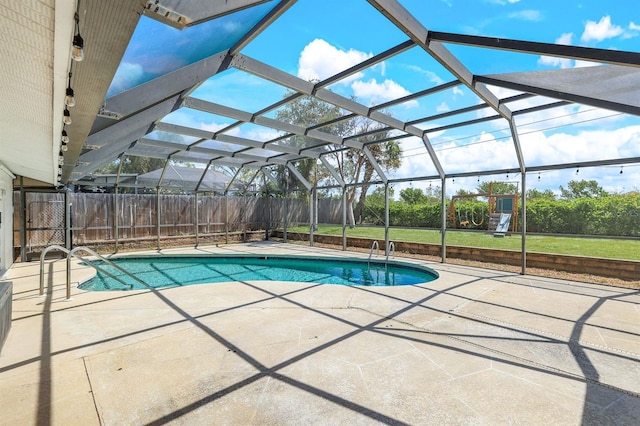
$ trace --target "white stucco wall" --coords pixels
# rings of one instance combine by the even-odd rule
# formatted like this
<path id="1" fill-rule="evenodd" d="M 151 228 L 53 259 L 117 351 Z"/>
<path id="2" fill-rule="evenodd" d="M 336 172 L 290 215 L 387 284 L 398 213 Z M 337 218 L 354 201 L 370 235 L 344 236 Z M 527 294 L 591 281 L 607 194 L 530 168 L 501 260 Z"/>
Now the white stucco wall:
<path id="1" fill-rule="evenodd" d="M 0 162 L 0 254 L 0 277 L 12 265 L 13 261 L 13 179 L 16 177 Z"/>

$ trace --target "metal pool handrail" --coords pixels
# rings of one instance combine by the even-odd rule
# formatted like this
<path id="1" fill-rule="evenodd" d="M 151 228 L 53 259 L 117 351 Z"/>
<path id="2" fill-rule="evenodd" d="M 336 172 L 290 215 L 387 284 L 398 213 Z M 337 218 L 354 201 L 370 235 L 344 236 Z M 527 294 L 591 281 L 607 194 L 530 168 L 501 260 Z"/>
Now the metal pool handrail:
<path id="1" fill-rule="evenodd" d="M 393 242 L 390 242 L 387 248 L 386 259 L 385 265 L 387 262 L 388 264 L 389 256 L 392 251 L 395 258 L 395 246 Z"/>
<path id="2" fill-rule="evenodd" d="M 376 248 L 376 256 L 380 255 L 379 254 L 379 244 L 377 240 L 374 240 L 371 247 L 368 259 L 368 263 L 369 265 L 373 252 L 374 248 Z"/>
<path id="3" fill-rule="evenodd" d="M 62 246 L 58 245 L 52 245 L 45 248 L 41 254 L 40 259 L 40 278 L 39 295 L 44 295 L 44 262 L 46 254 L 50 251 L 55 249 L 62 251 L 68 255 L 70 251 L 66 248 Z"/>
<path id="4" fill-rule="evenodd" d="M 88 247 L 84 246 L 80 246 L 71 250 L 67 258 L 67 294 L 70 295 L 70 260 L 73 255 L 98 271 L 103 273 L 127 286 L 131 289 L 133 286 L 125 282 L 114 275 L 100 268 L 96 265 L 75 253 L 81 250 L 85 251 L 126 275 L 132 278 L 146 287 L 151 287 L 138 277 L 107 259 Z"/>
<path id="5" fill-rule="evenodd" d="M 69 250 L 64 247 L 57 245 L 52 245 L 44 249 L 40 258 L 40 283 L 39 294 L 44 295 L 44 262 L 46 253 L 55 249 L 62 251 L 66 254 L 66 300 L 71 300 L 71 258 L 75 257 L 83 261 L 88 265 L 92 267 L 97 271 L 101 272 L 131 288 L 134 286 L 125 282 L 119 278 L 100 268 L 96 265 L 77 254 L 75 252 L 82 250 L 87 252 L 113 267 L 119 271 L 139 282 L 146 287 L 150 287 L 146 283 L 134 275 L 115 264 L 88 247 L 84 246 L 78 246 L 71 250 Z"/>

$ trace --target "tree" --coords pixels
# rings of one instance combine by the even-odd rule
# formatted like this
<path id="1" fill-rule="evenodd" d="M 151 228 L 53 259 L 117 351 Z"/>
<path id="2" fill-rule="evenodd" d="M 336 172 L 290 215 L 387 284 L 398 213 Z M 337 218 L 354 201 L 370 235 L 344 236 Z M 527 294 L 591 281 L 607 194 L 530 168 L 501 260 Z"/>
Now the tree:
<path id="1" fill-rule="evenodd" d="M 121 173 L 138 174 L 143 174 L 164 167 L 166 161 L 167 160 L 147 157 L 129 156 L 125 156 L 121 159 L 118 159 L 97 170 L 96 172 L 102 174 L 117 174 L 120 167 L 120 162 L 123 161 L 122 166 Z"/>
<path id="2" fill-rule="evenodd" d="M 402 151 L 398 143 L 389 139 L 389 130 L 383 130 L 381 124 L 362 117 L 355 117 L 339 120 L 345 114 L 339 107 L 308 96 L 301 96 L 290 102 L 277 112 L 275 119 L 304 128 L 316 126 L 319 131 L 344 138 L 352 135 L 366 134 L 354 140 L 366 145 L 378 165 L 385 171 L 392 171 L 400 167 Z M 283 140 L 281 144 L 302 148 L 318 145 L 317 149 L 326 151 L 325 157 L 335 169 L 345 183 L 349 185 L 346 191 L 350 226 L 355 226 L 355 218 L 360 217 L 369 187 L 376 172 L 363 150 L 334 145 L 319 145 L 318 141 L 307 136 L 296 135 Z M 313 186 L 329 178 L 330 172 L 323 167 L 319 167 L 316 159 L 306 159 L 296 162 L 295 167 Z M 300 188 L 300 183 L 281 166 L 279 174 L 284 185 L 290 189 Z M 324 126 L 319 126 L 323 123 L 329 123 Z"/>
<path id="3" fill-rule="evenodd" d="M 485 194 L 491 193 L 492 194 L 514 194 L 518 193 L 518 186 L 514 184 L 506 182 L 492 181 L 487 182 L 483 182 L 478 184 L 476 189 L 478 193 Z"/>
<path id="4" fill-rule="evenodd" d="M 411 188 L 406 188 L 400 191 L 400 198 L 405 202 L 410 205 L 424 203 L 427 201 L 427 197 L 423 191 L 419 188 L 415 188 L 409 187 Z"/>
<path id="5" fill-rule="evenodd" d="M 527 199 L 529 199 L 533 200 L 538 199 L 555 200 L 556 197 L 553 191 L 549 189 L 542 191 L 540 191 L 534 188 L 528 190 L 526 195 Z"/>
<path id="6" fill-rule="evenodd" d="M 596 198 L 608 196 L 610 194 L 602 188 L 597 182 L 596 180 L 583 180 L 577 181 L 573 180 L 568 182 L 566 190 L 563 186 L 559 187 L 561 193 L 561 197 L 569 200 L 583 198 Z"/>
<path id="7" fill-rule="evenodd" d="M 289 102 L 276 113 L 276 119 L 283 122 L 306 128 L 334 120 L 342 115 L 340 108 L 310 96 L 301 96 Z M 308 182 L 314 185 L 328 177 L 329 173 L 324 168 L 319 168 L 315 159 L 309 158 L 297 162 L 294 166 Z M 287 170 L 286 166 L 279 166 L 276 171 L 280 185 L 290 191 L 294 191 L 302 188 L 301 182 Z M 303 135 L 293 135 L 278 144 L 300 148 L 317 145 L 319 141 Z M 345 134 L 350 123 L 346 120 L 323 127 L 322 131 L 336 135 Z M 285 94 L 285 98 L 291 96 L 293 92 Z"/>
<path id="8" fill-rule="evenodd" d="M 427 187 L 424 191 L 427 198 L 427 202 L 432 203 L 437 203 L 441 202 L 442 198 L 442 188 L 439 186 L 431 186 Z"/>
<path id="9" fill-rule="evenodd" d="M 472 195 L 475 194 L 470 191 L 466 190 L 462 188 L 461 188 L 456 191 L 456 195 L 466 196 L 467 195 Z M 471 199 L 470 197 L 469 199 Z"/>
<path id="10" fill-rule="evenodd" d="M 367 196 L 367 202 L 373 205 L 384 205 L 385 201 L 385 187 L 381 186 L 375 189 L 372 193 Z M 392 199 L 394 195 L 394 190 L 391 186 L 389 189 L 389 198 Z"/>
<path id="11" fill-rule="evenodd" d="M 347 199 L 349 207 L 350 226 L 355 227 L 355 217 L 361 217 L 367 193 L 375 171 L 374 167 L 367 157 L 363 150 L 350 148 L 343 157 L 335 158 L 338 170 L 345 182 L 354 184 L 361 183 L 360 187 L 352 186 L 347 190 Z M 356 139 L 366 145 L 375 160 L 385 173 L 399 168 L 401 164 L 401 149 L 398 143 L 394 140 L 377 143 L 371 143 L 377 140 L 388 138 L 388 130 Z M 369 133 L 382 126 L 369 121 L 358 123 L 362 120 L 357 118 L 353 120 L 358 124 L 358 133 Z M 354 208 L 353 204 L 357 197 L 358 201 Z"/>

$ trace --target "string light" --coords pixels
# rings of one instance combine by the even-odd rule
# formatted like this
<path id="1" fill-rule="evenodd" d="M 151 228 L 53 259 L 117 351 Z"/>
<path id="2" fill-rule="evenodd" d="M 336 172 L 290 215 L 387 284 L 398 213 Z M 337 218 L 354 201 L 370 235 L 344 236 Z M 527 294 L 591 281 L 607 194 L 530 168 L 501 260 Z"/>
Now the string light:
<path id="1" fill-rule="evenodd" d="M 538 181 L 540 181 L 541 180 L 541 176 L 539 171 L 538 176 Z"/>
<path id="2" fill-rule="evenodd" d="M 79 29 L 79 17 L 76 12 L 74 16 L 75 22 L 75 34 L 73 38 L 72 49 L 71 56 L 73 60 L 78 62 L 84 60 L 84 49 L 83 51 L 84 43 L 83 38 L 81 37 Z"/>
<path id="3" fill-rule="evenodd" d="M 71 78 L 72 74 L 70 71 L 68 81 L 68 86 L 66 90 L 65 103 L 66 107 L 71 107 L 75 106 L 75 102 L 74 92 L 72 88 L 71 87 Z"/>
<path id="4" fill-rule="evenodd" d="M 63 128 L 62 132 L 61 143 L 62 143 L 61 148 L 62 151 L 66 152 L 68 149 L 69 138 L 67 133 L 65 129 Z"/>
<path id="5" fill-rule="evenodd" d="M 623 167 L 622 165 L 619 173 L 619 174 L 623 174 Z"/>
<path id="6" fill-rule="evenodd" d="M 69 108 L 65 108 L 63 114 L 63 123 L 66 125 L 70 125 L 72 122 L 69 110 L 67 109 Z"/>

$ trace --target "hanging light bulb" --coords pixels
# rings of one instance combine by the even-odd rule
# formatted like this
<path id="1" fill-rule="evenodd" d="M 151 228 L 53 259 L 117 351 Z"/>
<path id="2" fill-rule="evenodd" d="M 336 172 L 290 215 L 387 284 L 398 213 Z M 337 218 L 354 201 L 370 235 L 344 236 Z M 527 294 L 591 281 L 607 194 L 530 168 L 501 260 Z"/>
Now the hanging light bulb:
<path id="1" fill-rule="evenodd" d="M 542 180 L 541 179 L 541 176 L 539 172 L 538 174 L 538 181 Z"/>
<path id="2" fill-rule="evenodd" d="M 623 167 L 622 165 L 619 173 L 619 174 L 623 174 Z"/>
<path id="3" fill-rule="evenodd" d="M 576 170 L 576 175 L 578 175 L 580 170 L 579 171 L 579 166 Z"/>
<path id="4" fill-rule="evenodd" d="M 68 145 L 65 143 L 64 142 L 61 146 L 61 151 L 66 152 L 68 151 Z"/>
<path id="5" fill-rule="evenodd" d="M 72 122 L 69 110 L 66 108 L 65 107 L 63 114 L 63 123 L 66 125 L 70 125 Z"/>
<path id="6" fill-rule="evenodd" d="M 64 165 L 64 155 L 62 150 L 59 151 L 58 165 L 60 166 Z"/>
<path id="7" fill-rule="evenodd" d="M 71 56 L 73 60 L 78 62 L 84 60 L 84 50 L 83 52 L 84 43 L 83 39 L 80 34 L 79 29 L 79 17 L 76 12 L 74 19 L 75 19 L 76 32 L 73 38 L 72 47 L 72 51 Z"/>
<path id="8" fill-rule="evenodd" d="M 63 144 L 68 144 L 69 142 L 69 138 L 67 133 L 65 129 L 62 130 L 62 135 L 61 140 Z"/>
<path id="9" fill-rule="evenodd" d="M 74 92 L 72 88 L 71 89 L 70 84 L 71 72 L 69 75 L 69 81 L 67 89 L 66 88 L 65 104 L 67 107 L 71 107 L 75 106 L 75 102 Z"/>

